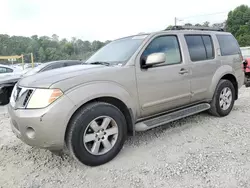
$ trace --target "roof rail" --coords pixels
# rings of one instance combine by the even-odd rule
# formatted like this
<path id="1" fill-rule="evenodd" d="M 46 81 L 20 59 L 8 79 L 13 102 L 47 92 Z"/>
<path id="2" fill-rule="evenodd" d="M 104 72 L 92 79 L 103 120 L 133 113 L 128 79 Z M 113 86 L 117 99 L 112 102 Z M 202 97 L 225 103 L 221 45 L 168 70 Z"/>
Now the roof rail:
<path id="1" fill-rule="evenodd" d="M 212 27 L 196 26 L 173 26 L 173 27 L 165 29 L 165 31 L 168 30 L 197 30 L 212 31 L 224 31 L 224 29 L 222 28 Z"/>

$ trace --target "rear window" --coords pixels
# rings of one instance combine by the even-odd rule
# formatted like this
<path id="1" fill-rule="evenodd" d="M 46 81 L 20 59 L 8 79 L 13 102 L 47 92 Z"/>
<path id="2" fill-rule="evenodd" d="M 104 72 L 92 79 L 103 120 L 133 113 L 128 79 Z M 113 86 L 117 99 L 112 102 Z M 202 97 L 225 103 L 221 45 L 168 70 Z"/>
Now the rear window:
<path id="1" fill-rule="evenodd" d="M 216 35 L 220 46 L 221 54 L 222 56 L 235 55 L 240 53 L 240 49 L 237 41 L 232 35 Z"/>

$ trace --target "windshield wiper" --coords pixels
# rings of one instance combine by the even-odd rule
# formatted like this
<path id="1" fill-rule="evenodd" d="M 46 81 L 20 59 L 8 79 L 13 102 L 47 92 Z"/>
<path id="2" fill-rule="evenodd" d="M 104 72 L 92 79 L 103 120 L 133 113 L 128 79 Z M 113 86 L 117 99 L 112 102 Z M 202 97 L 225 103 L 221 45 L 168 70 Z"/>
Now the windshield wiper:
<path id="1" fill-rule="evenodd" d="M 87 64 L 101 65 L 104 65 L 109 66 L 111 64 L 107 62 L 95 61 L 97 62 L 91 62 Z"/>

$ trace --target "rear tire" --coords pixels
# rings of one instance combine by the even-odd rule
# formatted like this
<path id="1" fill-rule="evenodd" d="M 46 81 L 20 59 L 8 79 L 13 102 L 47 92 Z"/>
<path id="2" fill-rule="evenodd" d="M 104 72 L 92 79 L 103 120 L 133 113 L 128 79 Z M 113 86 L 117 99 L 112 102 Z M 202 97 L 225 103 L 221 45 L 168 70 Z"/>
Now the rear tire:
<path id="1" fill-rule="evenodd" d="M 122 148 L 126 138 L 127 132 L 127 127 L 125 118 L 122 112 L 116 107 L 110 104 L 102 102 L 95 102 L 87 105 L 81 108 L 73 117 L 69 125 L 66 141 L 67 146 L 71 154 L 82 163 L 89 166 L 96 166 L 101 165 L 108 162 L 114 158 L 119 153 Z"/>
<path id="2" fill-rule="evenodd" d="M 219 117 L 223 117 L 228 115 L 231 111 L 234 105 L 236 93 L 235 89 L 232 83 L 228 80 L 221 79 L 223 80 L 220 80 L 218 85 L 215 91 L 211 104 L 211 108 L 209 109 L 209 113 L 215 116 Z"/>

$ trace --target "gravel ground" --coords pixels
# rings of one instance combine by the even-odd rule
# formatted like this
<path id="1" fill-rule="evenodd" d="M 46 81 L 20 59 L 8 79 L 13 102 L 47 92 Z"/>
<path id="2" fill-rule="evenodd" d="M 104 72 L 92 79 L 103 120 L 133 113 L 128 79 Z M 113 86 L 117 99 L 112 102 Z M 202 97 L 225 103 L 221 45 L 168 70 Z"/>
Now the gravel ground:
<path id="1" fill-rule="evenodd" d="M 250 141 L 250 89 L 242 88 L 240 92 L 240 99 L 237 101 L 233 110 L 229 116 L 222 118 L 216 118 L 204 113 L 187 118 L 147 132 L 137 134 L 137 136 L 129 138 L 120 154 L 112 161 L 104 165 L 92 168 L 80 164 L 67 155 L 61 157 L 53 155 L 49 151 L 33 148 L 26 145 L 17 139 L 10 130 L 8 114 L 0 114 L 0 188 L 6 188 L 18 187 L 33 188 L 46 187 L 50 188 L 87 187 L 95 188 L 100 187 L 104 188 L 137 187 L 143 188 L 164 187 L 223 187 L 228 188 L 239 187 L 250 188 L 250 149 L 249 145 Z"/>

